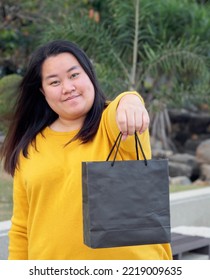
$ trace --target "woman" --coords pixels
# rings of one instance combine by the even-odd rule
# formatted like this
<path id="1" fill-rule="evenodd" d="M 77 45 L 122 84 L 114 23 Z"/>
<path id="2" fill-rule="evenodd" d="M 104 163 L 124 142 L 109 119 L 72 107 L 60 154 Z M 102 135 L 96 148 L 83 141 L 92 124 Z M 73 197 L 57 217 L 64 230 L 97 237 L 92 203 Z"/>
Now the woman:
<path id="1" fill-rule="evenodd" d="M 134 159 L 135 155 L 133 135 L 135 131 L 139 132 L 146 156 L 150 158 L 151 154 L 148 130 L 149 118 L 140 96 L 135 92 L 126 92 L 119 95 L 111 102 L 106 101 L 98 82 L 89 59 L 83 51 L 74 44 L 68 41 L 58 40 L 49 43 L 37 49 L 32 56 L 26 73 L 20 86 L 18 99 L 14 113 L 14 117 L 4 144 L 2 152 L 5 170 L 14 176 L 14 205 L 11 229 L 9 235 L 9 259 L 61 259 L 171 259 L 170 244 L 163 244 L 102 249 L 91 249 L 83 244 L 82 213 L 81 161 L 90 161 L 105 160 L 119 132 L 123 134 L 123 140 L 117 160 Z"/>

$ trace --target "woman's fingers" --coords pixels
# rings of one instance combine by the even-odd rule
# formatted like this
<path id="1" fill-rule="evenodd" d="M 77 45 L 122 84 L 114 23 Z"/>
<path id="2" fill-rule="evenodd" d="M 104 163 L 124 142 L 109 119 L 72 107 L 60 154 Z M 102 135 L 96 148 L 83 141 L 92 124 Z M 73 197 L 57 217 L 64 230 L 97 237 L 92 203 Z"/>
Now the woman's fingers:
<path id="1" fill-rule="evenodd" d="M 142 133 L 148 128 L 149 124 L 149 115 L 146 109 L 142 103 L 139 97 L 135 95 L 129 94 L 130 95 L 125 95 L 120 101 L 117 109 L 116 120 L 119 128 L 123 135 L 122 139 L 124 140 L 126 139 L 128 135 L 133 135 L 136 131 L 140 133 Z"/>

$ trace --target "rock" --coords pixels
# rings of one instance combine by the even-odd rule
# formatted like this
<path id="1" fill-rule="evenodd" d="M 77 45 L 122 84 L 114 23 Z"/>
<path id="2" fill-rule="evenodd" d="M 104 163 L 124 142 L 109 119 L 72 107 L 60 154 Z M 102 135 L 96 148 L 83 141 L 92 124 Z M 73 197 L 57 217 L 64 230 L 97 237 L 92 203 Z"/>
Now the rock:
<path id="1" fill-rule="evenodd" d="M 192 183 L 192 184 L 196 186 L 199 186 L 204 187 L 205 186 L 209 186 L 209 182 L 202 180 L 200 178 L 196 180 Z"/>
<path id="2" fill-rule="evenodd" d="M 194 181 L 195 180 L 200 176 L 200 172 L 198 163 L 197 163 L 195 155 L 193 155 L 185 153 L 182 154 L 178 153 L 179 154 L 175 154 L 169 157 L 169 161 L 171 162 L 184 164 L 188 166 L 191 171 L 189 171 L 191 173 L 189 179 Z M 187 170 L 187 173 L 185 174 L 183 172 L 183 175 L 188 175 L 189 174 Z M 175 164 L 172 168 L 174 173 Z M 177 173 L 180 174 L 180 171 Z M 186 166 L 185 169 L 186 171 Z M 179 168 L 178 169 L 179 171 Z"/>
<path id="3" fill-rule="evenodd" d="M 210 182 L 210 164 L 202 164 L 200 168 L 201 170 L 201 178 L 206 181 Z"/>
<path id="4" fill-rule="evenodd" d="M 170 162 L 169 160 L 169 175 L 170 177 L 185 176 L 189 178 L 191 177 L 193 169 L 193 167 L 187 164 L 178 162 Z"/>
<path id="5" fill-rule="evenodd" d="M 170 180 L 170 184 L 175 185 L 190 185 L 192 183 L 190 179 L 186 176 L 178 176 L 176 177 L 171 177 Z"/>
<path id="6" fill-rule="evenodd" d="M 197 164 L 196 159 L 197 158 L 193 155 L 185 153 L 179 154 L 181 153 L 176 153 L 178 154 L 174 154 L 169 157 L 170 161 L 183 163 L 192 165 L 196 165 Z"/>
<path id="7" fill-rule="evenodd" d="M 152 149 L 152 154 L 153 158 L 170 158 L 168 157 L 172 156 L 173 152 L 169 150 L 157 149 Z"/>
<path id="8" fill-rule="evenodd" d="M 191 154 L 195 154 L 195 152 L 197 148 L 202 142 L 202 140 L 200 139 L 189 139 L 184 143 L 183 148 L 183 150 L 186 150 L 184 151 Z"/>
<path id="9" fill-rule="evenodd" d="M 201 164 L 206 163 L 206 164 L 210 164 L 210 139 L 203 141 L 197 148 L 195 153 L 197 162 Z"/>
<path id="10" fill-rule="evenodd" d="M 174 109 L 169 111 L 170 118 L 173 123 L 178 123 L 183 126 L 183 125 L 188 128 L 189 131 L 193 133 L 199 133 L 197 134 L 206 133 L 207 128 L 210 124 L 210 114 L 205 112 L 193 112 L 189 110 L 184 109 L 178 110 L 180 109 Z"/>

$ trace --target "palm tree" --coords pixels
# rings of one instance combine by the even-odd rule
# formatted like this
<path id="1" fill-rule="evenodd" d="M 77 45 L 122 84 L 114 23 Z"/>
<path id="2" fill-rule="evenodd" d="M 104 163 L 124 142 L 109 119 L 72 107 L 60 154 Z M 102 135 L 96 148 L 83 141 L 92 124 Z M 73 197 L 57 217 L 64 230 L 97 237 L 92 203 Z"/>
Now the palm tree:
<path id="1" fill-rule="evenodd" d="M 189 0 L 178 1 L 172 0 L 149 1 L 145 0 L 129 0 L 125 1 L 115 0 L 107 0 L 97 7 L 98 1 L 85 1 L 87 5 L 81 4 L 80 8 L 74 9 L 71 0 L 71 12 L 63 15 L 63 19 L 48 26 L 42 38 L 42 42 L 58 38 L 69 39 L 79 44 L 88 54 L 92 59 L 96 67 L 97 72 L 106 93 L 111 97 L 118 92 L 127 89 L 134 89 L 142 93 L 150 111 L 152 120 L 151 135 L 162 141 L 164 148 L 174 148 L 169 139 L 170 129 L 170 119 L 168 113 L 168 106 L 182 106 L 191 103 L 207 101 L 209 80 L 209 60 L 208 53 L 210 35 L 210 11 Z M 87 12 L 92 8 L 97 10 L 98 15 L 97 20 Z M 205 39 L 204 34 L 209 36 Z"/>

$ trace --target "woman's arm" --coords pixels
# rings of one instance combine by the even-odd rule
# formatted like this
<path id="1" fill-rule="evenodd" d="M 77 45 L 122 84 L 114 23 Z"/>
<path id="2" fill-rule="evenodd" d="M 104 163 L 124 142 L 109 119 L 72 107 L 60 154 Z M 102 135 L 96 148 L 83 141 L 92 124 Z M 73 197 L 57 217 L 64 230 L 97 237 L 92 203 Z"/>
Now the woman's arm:
<path id="1" fill-rule="evenodd" d="M 151 159 L 151 151 L 149 131 L 149 116 L 147 111 L 144 106 L 144 101 L 138 93 L 134 91 L 128 91 L 120 94 L 110 103 L 104 111 L 102 118 L 101 124 L 105 126 L 107 135 L 109 138 L 111 143 L 114 143 L 120 131 L 125 134 L 124 135 L 123 139 L 127 141 L 122 141 L 120 146 L 122 150 L 126 151 L 129 155 L 131 152 L 136 159 L 135 138 L 131 136 L 134 134 L 135 130 L 141 133 L 140 137 L 143 148 L 147 159 Z"/>
<path id="2" fill-rule="evenodd" d="M 28 204 L 26 192 L 24 186 L 23 180 L 21 179 L 21 175 L 19 170 L 16 170 L 14 177 L 13 190 L 13 210 L 12 223 L 11 228 L 9 232 L 9 255 L 8 259 L 11 260 L 27 260 L 28 258 L 28 251 L 27 226 L 28 208 Z"/>

